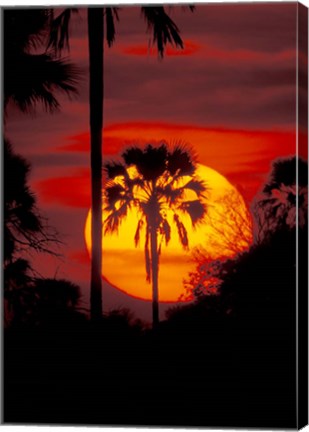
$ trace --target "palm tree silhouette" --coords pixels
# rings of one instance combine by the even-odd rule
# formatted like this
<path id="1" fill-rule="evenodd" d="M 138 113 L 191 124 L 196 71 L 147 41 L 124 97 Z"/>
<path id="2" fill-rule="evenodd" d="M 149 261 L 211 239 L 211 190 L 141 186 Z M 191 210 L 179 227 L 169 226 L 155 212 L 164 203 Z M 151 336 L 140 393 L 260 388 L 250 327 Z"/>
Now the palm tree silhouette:
<path id="1" fill-rule="evenodd" d="M 89 72 L 90 76 L 89 82 L 90 122 L 91 174 L 91 195 L 92 199 L 91 216 L 91 238 L 92 242 L 91 259 L 91 275 L 90 300 L 91 316 L 95 321 L 102 316 L 102 282 L 101 277 L 102 257 L 102 145 L 103 111 L 104 87 L 104 36 L 109 47 L 113 45 L 116 33 L 115 20 L 119 19 L 118 12 L 119 8 L 111 7 L 89 7 L 88 13 Z M 153 41 L 157 46 L 159 56 L 163 58 L 165 46 L 169 43 L 183 49 L 183 44 L 178 27 L 166 12 L 163 6 L 149 7 L 141 7 L 141 12 L 146 21 L 149 30 L 153 36 Z M 52 21 L 49 45 L 57 51 L 69 46 L 69 26 L 71 14 L 77 9 L 65 9 L 59 16 Z M 189 5 L 189 10 L 193 11 L 194 7 Z"/>
<path id="2" fill-rule="evenodd" d="M 189 245 L 188 233 L 184 224 L 181 219 L 182 213 L 190 216 L 193 227 L 202 221 L 206 213 L 206 206 L 200 201 L 207 187 L 196 175 L 196 165 L 192 154 L 185 145 L 177 144 L 171 150 L 164 142 L 160 146 L 147 145 L 144 149 L 133 147 L 127 149 L 121 154 L 122 162 L 112 161 L 104 164 L 104 170 L 107 177 L 106 186 L 104 190 L 104 211 L 108 214 L 103 223 L 105 234 L 117 232 L 121 221 L 126 217 L 129 210 L 133 207 L 138 211 L 139 217 L 134 238 L 135 246 L 139 245 L 142 229 L 145 233 L 145 253 L 146 275 L 147 281 L 152 283 L 152 300 L 153 328 L 157 327 L 159 320 L 159 304 L 158 285 L 159 259 L 163 239 L 168 246 L 171 236 L 171 222 L 168 212 L 172 214 L 172 220 L 176 226 L 180 242 L 186 250 Z"/>
<path id="3" fill-rule="evenodd" d="M 298 215 L 298 224 L 302 229 L 307 222 L 308 192 L 308 164 L 300 158 L 293 157 L 278 160 L 273 163 L 273 168 L 269 180 L 263 188 L 263 197 L 258 203 L 258 208 L 262 211 L 266 226 L 269 231 L 273 231 L 279 228 L 287 227 L 291 229 L 296 227 L 297 221 L 297 213 Z M 298 176 L 295 175 L 298 170 Z"/>
<path id="4" fill-rule="evenodd" d="M 4 67 L 4 108 L 6 112 L 9 101 L 15 103 L 20 110 L 24 112 L 31 110 L 40 102 L 52 112 L 59 107 L 59 102 L 55 95 L 55 90 L 69 95 L 76 92 L 78 70 L 73 64 L 55 57 L 53 51 L 46 51 L 44 41 L 48 27 L 50 15 L 47 9 L 6 9 L 4 13 L 4 32 L 5 36 L 3 49 L 4 55 L 3 63 Z M 39 49 L 44 52 L 36 53 Z"/>

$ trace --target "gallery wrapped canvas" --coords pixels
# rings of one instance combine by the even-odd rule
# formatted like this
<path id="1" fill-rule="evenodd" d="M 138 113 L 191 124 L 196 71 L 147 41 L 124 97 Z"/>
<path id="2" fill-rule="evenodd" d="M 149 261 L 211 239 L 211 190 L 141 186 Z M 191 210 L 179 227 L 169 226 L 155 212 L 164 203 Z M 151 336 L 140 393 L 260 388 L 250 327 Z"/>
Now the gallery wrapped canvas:
<path id="1" fill-rule="evenodd" d="M 10 424 L 104 425 L 173 427 L 298 429 L 308 424 L 308 9 L 299 2 L 259 3 L 222 3 L 178 5 L 115 5 L 2 9 L 3 115 L 2 119 L 3 197 L 3 423 Z"/>

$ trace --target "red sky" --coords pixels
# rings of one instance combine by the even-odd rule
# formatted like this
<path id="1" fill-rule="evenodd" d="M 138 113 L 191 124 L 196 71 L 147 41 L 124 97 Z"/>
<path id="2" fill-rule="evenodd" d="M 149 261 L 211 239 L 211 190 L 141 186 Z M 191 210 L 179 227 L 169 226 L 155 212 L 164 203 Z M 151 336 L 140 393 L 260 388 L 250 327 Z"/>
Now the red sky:
<path id="1" fill-rule="evenodd" d="M 119 11 L 120 21 L 117 25 L 116 44 L 105 52 L 104 153 L 106 157 L 117 154 L 123 145 L 136 140 L 185 140 L 191 143 L 198 155 L 200 162 L 218 171 L 237 187 L 249 203 L 265 179 L 273 158 L 295 154 L 295 119 L 296 3 L 265 4 L 220 4 L 198 5 L 194 13 L 183 11 L 181 7 L 174 7 L 171 13 L 178 25 L 185 43 L 185 49 L 181 51 L 169 48 L 164 59 L 160 61 L 151 45 L 150 35 L 146 31 L 146 26 L 137 7 L 124 7 Z M 66 244 L 63 249 L 64 261 L 40 258 L 41 273 L 50 276 L 66 277 L 82 286 L 85 304 L 88 300 L 89 260 L 86 253 L 83 235 L 84 222 L 90 203 L 89 192 L 88 71 L 85 9 L 72 25 L 70 58 L 84 71 L 79 87 L 79 95 L 71 101 L 61 97 L 62 111 L 51 116 L 39 110 L 35 117 L 20 114 L 14 109 L 10 109 L 6 132 L 16 149 L 32 163 L 31 185 L 38 198 L 38 204 L 53 226 L 57 228 Z M 133 299 L 105 284 L 103 296 L 106 308 L 128 306 L 142 318 L 149 318 L 151 307 L 149 303 Z"/>

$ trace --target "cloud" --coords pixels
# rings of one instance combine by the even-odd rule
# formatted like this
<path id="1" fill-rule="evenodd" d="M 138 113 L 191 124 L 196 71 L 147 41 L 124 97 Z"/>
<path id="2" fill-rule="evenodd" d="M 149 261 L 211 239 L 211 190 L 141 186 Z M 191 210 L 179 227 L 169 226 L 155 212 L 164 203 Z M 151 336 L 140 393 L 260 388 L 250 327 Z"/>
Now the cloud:
<path id="1" fill-rule="evenodd" d="M 233 49 L 237 47 L 240 49 L 248 49 L 256 51 L 264 51 L 272 53 L 280 50 L 284 47 L 294 49 L 296 41 L 296 18 L 297 8 L 296 3 L 281 3 L 279 8 L 276 3 L 265 3 L 205 4 L 197 4 L 196 9 L 193 14 L 182 13 L 180 8 L 175 8 L 175 12 L 173 18 L 178 25 L 182 32 L 187 37 L 191 39 L 193 34 L 203 40 L 207 39 L 214 45 Z"/>
<path id="2" fill-rule="evenodd" d="M 216 170 L 241 189 L 246 191 L 246 199 L 251 200 L 269 169 L 271 161 L 279 156 L 287 156 L 296 153 L 296 138 L 295 131 L 251 130 L 222 128 L 211 128 L 190 124 L 182 124 L 162 122 L 150 122 L 136 121 L 134 122 L 114 123 L 105 127 L 103 138 L 103 157 L 117 156 L 125 146 L 134 143 L 143 144 L 147 142 L 159 142 L 163 140 L 171 143 L 176 140 L 181 140 L 189 143 L 197 154 L 199 162 Z M 55 171 L 47 169 L 47 177 L 33 183 L 42 203 L 62 205 L 75 208 L 90 208 L 90 170 L 85 168 L 67 170 L 63 168 L 60 175 L 55 175 Z M 63 154 L 65 158 L 69 158 L 71 154 L 84 154 L 89 156 L 89 135 L 87 131 L 76 135 L 67 137 L 66 141 L 70 143 L 57 149 L 58 154 Z"/>
<path id="3" fill-rule="evenodd" d="M 90 193 L 90 177 L 88 169 L 80 169 L 73 176 L 53 177 L 34 182 L 34 186 L 40 197 L 40 201 L 44 204 L 63 204 L 61 205 L 77 208 L 89 208 L 91 204 Z"/>
<path id="4" fill-rule="evenodd" d="M 127 55 L 140 56 L 154 56 L 158 57 L 158 52 L 156 47 L 143 44 L 139 44 L 137 45 L 125 45 L 121 47 L 118 47 L 118 51 L 122 53 Z M 183 49 L 170 46 L 167 46 L 164 52 L 164 56 L 190 56 L 196 54 L 200 49 L 200 45 L 194 41 L 185 40 Z"/>
<path id="5" fill-rule="evenodd" d="M 90 136 L 89 132 L 84 132 L 79 134 L 67 137 L 64 140 L 69 142 L 56 148 L 56 151 L 62 154 L 69 153 L 90 153 Z M 114 137 L 108 135 L 108 128 L 104 128 L 103 141 L 103 150 L 105 154 L 115 154 L 119 152 L 123 145 L 131 142 L 122 137 Z"/>
<path id="6" fill-rule="evenodd" d="M 248 49 L 239 49 L 237 46 L 230 49 L 225 49 L 213 46 L 208 43 L 199 43 L 196 41 L 184 41 L 184 49 L 168 46 L 164 52 L 164 56 L 188 56 L 197 55 L 199 60 L 206 59 L 216 60 L 217 61 L 224 64 L 237 61 L 256 63 L 266 63 L 290 60 L 295 60 L 295 49 L 285 50 L 273 53 L 262 51 L 256 51 Z M 139 56 L 153 56 L 158 57 L 158 52 L 154 47 L 146 44 L 135 44 L 129 45 L 128 44 L 121 46 L 117 46 L 115 51 L 126 55 Z"/>
<path id="7" fill-rule="evenodd" d="M 90 262 L 90 258 L 86 248 L 85 249 L 81 249 L 72 251 L 69 252 L 69 258 L 75 261 L 79 264 L 82 265 L 87 265 L 89 268 Z"/>

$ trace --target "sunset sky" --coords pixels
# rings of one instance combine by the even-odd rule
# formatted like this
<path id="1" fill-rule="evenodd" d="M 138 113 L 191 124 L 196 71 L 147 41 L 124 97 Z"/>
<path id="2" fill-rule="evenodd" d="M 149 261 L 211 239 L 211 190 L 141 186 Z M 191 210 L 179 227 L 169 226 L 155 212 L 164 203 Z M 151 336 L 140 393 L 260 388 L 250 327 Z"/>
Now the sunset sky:
<path id="1" fill-rule="evenodd" d="M 135 141 L 160 140 L 185 140 L 193 146 L 201 163 L 217 171 L 238 189 L 246 201 L 250 202 L 266 178 L 271 166 L 271 161 L 277 157 L 295 154 L 295 123 L 296 3 L 275 4 L 220 4 L 198 5 L 194 13 L 185 11 L 180 7 L 173 7 L 171 14 L 180 29 L 185 43 L 184 51 L 168 48 L 163 60 L 158 59 L 139 9 L 135 7 L 123 7 L 119 12 L 120 20 L 117 24 L 116 44 L 105 52 L 104 157 L 116 156 L 124 145 Z M 70 59 L 80 67 L 83 73 L 79 86 L 79 95 L 70 101 L 63 96 L 61 112 L 51 115 L 39 110 L 35 116 L 20 114 L 11 106 L 7 123 L 7 134 L 17 152 L 26 157 L 32 164 L 30 184 L 38 199 L 38 206 L 49 219 L 50 224 L 56 227 L 65 243 L 62 249 L 63 261 L 52 258 L 42 258 L 34 264 L 44 276 L 65 277 L 81 285 L 86 306 L 89 295 L 90 265 L 84 239 L 84 226 L 90 203 L 88 108 L 88 54 L 85 9 L 75 18 L 72 26 Z M 140 318 L 150 318 L 151 303 L 135 299 L 104 283 L 103 300 L 105 309 L 129 306 Z"/>

